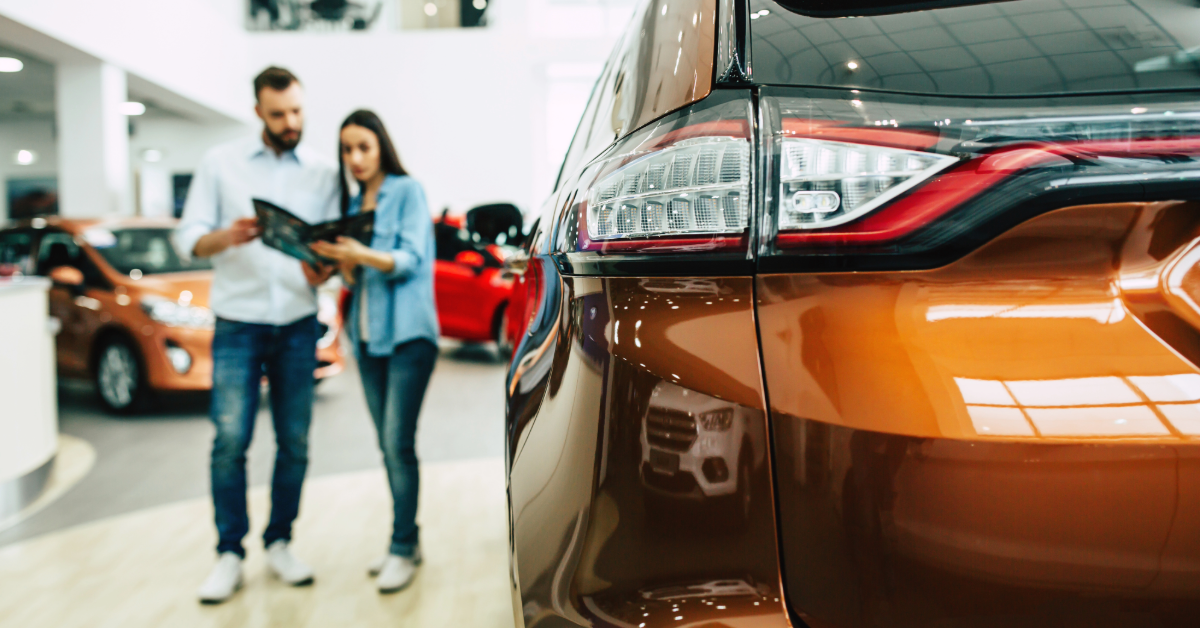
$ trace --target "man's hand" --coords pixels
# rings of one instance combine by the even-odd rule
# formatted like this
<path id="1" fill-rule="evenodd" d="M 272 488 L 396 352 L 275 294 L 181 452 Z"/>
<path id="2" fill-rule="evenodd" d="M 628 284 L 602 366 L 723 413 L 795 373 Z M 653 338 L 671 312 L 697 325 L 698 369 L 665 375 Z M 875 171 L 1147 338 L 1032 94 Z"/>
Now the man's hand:
<path id="1" fill-rule="evenodd" d="M 216 230 L 200 238 L 194 247 L 193 254 L 198 257 L 210 257 L 235 246 L 240 246 L 253 240 L 259 236 L 260 232 L 256 218 L 238 218 L 229 228 Z"/>
<path id="2" fill-rule="evenodd" d="M 320 264 L 315 268 L 306 262 L 301 262 L 302 269 L 309 284 L 315 287 L 320 285 L 327 281 L 332 274 L 337 269 L 331 265 Z"/>

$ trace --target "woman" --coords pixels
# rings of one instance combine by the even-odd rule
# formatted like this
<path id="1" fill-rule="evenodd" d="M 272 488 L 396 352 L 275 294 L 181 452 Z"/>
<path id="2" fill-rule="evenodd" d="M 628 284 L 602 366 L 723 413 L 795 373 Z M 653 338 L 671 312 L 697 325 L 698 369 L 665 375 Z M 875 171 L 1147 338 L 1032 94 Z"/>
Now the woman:
<path id="1" fill-rule="evenodd" d="M 357 352 L 359 368 L 369 410 L 376 427 L 393 499 L 394 525 L 389 552 L 369 568 L 381 593 L 399 591 L 411 581 L 421 560 L 416 517 L 419 477 L 414 443 L 418 416 L 437 355 L 438 326 L 434 300 L 433 274 L 435 251 L 432 223 L 422 187 L 406 174 L 380 118 L 372 112 L 359 109 L 346 119 L 340 130 L 341 195 L 343 215 L 375 211 L 374 230 L 370 247 L 345 236 L 335 243 L 319 242 L 311 247 L 319 255 L 335 260 L 353 290 L 347 328 Z M 359 193 L 351 198 L 346 171 L 358 182 Z"/>

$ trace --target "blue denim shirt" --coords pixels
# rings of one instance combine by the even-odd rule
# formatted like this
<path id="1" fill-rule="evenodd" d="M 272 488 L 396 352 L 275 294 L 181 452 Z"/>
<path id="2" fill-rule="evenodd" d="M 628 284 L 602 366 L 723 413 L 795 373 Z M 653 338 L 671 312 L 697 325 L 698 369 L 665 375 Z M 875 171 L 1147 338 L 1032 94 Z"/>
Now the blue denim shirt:
<path id="1" fill-rule="evenodd" d="M 390 355 L 396 346 L 412 340 L 424 338 L 436 343 L 439 331 L 434 295 L 435 244 L 432 222 L 422 186 L 409 176 L 388 175 L 377 194 L 374 233 L 370 248 L 391 254 L 394 260 L 394 269 L 389 273 L 365 266 L 360 268 L 348 321 L 348 331 L 356 348 L 360 342 L 358 309 L 362 290 L 368 290 L 367 323 L 369 327 L 367 353 L 379 357 Z M 350 203 L 349 214 L 354 215 L 361 212 L 362 198 L 360 193 Z"/>

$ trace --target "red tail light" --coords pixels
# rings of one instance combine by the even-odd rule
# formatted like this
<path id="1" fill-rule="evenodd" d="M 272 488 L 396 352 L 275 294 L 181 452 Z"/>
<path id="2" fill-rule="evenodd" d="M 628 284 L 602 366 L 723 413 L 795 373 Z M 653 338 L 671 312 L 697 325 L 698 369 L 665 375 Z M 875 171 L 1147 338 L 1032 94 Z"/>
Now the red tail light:
<path id="1" fill-rule="evenodd" d="M 768 110 L 778 115 L 766 149 L 777 155 L 767 188 L 771 192 L 769 229 L 775 233 L 770 243 L 779 251 L 819 255 L 918 256 L 939 247 L 951 247 L 975 228 L 1011 210 L 1053 197 L 1066 204 L 1106 193 L 1145 197 L 1195 195 L 1200 179 L 1200 116 L 1193 105 L 1123 108 L 1080 105 L 1078 115 L 1062 115 L 1072 109 L 1062 103 L 1040 110 L 1002 102 L 974 108 L 799 98 L 767 99 Z M 830 114 L 829 120 L 813 119 L 814 110 Z"/>
<path id="2" fill-rule="evenodd" d="M 619 254 L 689 253 L 719 250 L 747 250 L 748 228 L 753 212 L 751 193 L 753 179 L 750 100 L 740 93 L 714 95 L 701 104 L 666 117 L 616 144 L 587 167 L 575 188 L 573 202 L 563 222 L 559 250 L 566 253 Z"/>

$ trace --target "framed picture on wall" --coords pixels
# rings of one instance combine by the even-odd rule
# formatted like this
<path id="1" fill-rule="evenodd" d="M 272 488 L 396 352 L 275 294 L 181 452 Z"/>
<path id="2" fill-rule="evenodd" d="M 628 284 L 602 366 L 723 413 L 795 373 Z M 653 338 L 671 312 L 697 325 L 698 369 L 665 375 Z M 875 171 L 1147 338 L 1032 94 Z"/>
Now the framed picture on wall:
<path id="1" fill-rule="evenodd" d="M 58 214 L 57 177 L 27 177 L 25 178 L 9 178 L 6 182 L 6 186 L 9 215 L 12 220 L 19 220 L 39 216 L 54 215 Z"/>
<path id="2" fill-rule="evenodd" d="M 383 0 L 247 0 L 246 29 L 253 31 L 368 31 L 377 21 L 383 9 Z"/>

